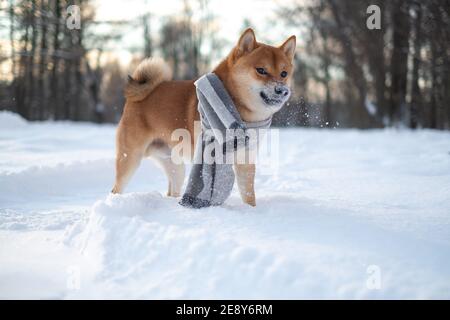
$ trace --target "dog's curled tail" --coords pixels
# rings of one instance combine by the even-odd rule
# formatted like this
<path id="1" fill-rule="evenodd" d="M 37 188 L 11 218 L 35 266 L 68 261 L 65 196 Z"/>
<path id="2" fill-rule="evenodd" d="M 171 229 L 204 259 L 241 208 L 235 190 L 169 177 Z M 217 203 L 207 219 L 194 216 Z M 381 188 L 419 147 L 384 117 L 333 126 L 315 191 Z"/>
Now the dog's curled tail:
<path id="1" fill-rule="evenodd" d="M 132 76 L 128 76 L 128 82 L 125 88 L 124 94 L 127 100 L 128 101 L 137 102 L 145 99 L 161 82 L 172 80 L 172 71 L 165 61 L 160 58 L 147 58 L 138 65 Z"/>

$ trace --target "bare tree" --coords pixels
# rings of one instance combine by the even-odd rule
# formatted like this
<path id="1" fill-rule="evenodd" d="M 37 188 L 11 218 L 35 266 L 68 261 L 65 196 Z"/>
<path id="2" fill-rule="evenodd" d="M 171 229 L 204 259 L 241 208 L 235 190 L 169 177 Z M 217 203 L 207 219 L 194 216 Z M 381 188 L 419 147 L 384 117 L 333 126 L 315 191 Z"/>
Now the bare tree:
<path id="1" fill-rule="evenodd" d="M 392 6 L 392 12 L 391 21 L 393 33 L 392 46 L 393 45 L 390 66 L 391 83 L 390 92 L 390 104 L 389 115 L 392 123 L 397 121 L 401 116 L 398 112 L 404 112 L 406 105 L 408 66 L 409 47 L 410 25 L 410 17 L 409 13 L 410 5 L 409 1 L 405 0 L 393 0 L 391 4 Z"/>
<path id="2" fill-rule="evenodd" d="M 341 92 L 335 91 L 337 87 L 345 88 L 345 107 L 340 109 L 340 113 L 352 113 L 348 126 L 367 127 L 402 124 L 415 128 L 419 125 L 434 128 L 445 128 L 450 126 L 449 77 L 450 31 L 449 0 L 432 0 L 420 3 L 416 0 L 364 0 L 358 1 L 316 0 L 298 4 L 288 5 L 282 9 L 280 15 L 288 25 L 297 26 L 301 20 L 302 26 L 307 25 L 311 35 L 308 41 L 309 66 L 315 71 L 308 74 L 312 79 L 325 87 L 324 94 L 321 99 L 326 107 L 323 111 L 323 118 L 329 118 L 329 111 L 340 103 Z M 382 28 L 378 30 L 372 30 L 366 27 L 368 5 L 378 5 L 381 9 Z M 327 77 L 316 75 L 327 74 L 326 69 L 343 70 L 343 76 L 330 75 L 332 81 L 324 81 Z M 334 80 L 339 86 L 329 86 Z M 318 58 L 322 62 L 314 63 Z"/>
<path id="3" fill-rule="evenodd" d="M 152 38 L 150 30 L 150 15 L 151 14 L 147 13 L 142 16 L 143 27 L 144 31 L 143 33 L 144 47 L 144 56 L 147 57 L 151 57 L 152 55 L 153 49 Z"/>
<path id="4" fill-rule="evenodd" d="M 414 129 L 417 128 L 419 120 L 421 116 L 422 112 L 419 108 L 421 108 L 423 102 L 421 90 L 419 84 L 419 72 L 421 61 L 422 30 L 422 3 L 418 1 L 413 4 L 414 8 L 415 15 L 413 24 L 414 32 L 414 56 L 413 60 L 411 97 L 410 118 L 410 127 Z"/>

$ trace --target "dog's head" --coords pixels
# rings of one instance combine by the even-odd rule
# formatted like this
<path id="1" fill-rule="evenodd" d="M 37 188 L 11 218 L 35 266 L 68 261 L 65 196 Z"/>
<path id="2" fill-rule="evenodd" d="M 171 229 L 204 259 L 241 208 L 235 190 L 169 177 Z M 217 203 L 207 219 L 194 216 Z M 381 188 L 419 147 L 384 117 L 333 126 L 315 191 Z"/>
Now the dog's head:
<path id="1" fill-rule="evenodd" d="M 244 120 L 249 121 L 257 121 L 266 119 L 282 108 L 289 98 L 291 93 L 290 84 L 292 78 L 293 68 L 293 62 L 296 46 L 296 36 L 289 37 L 281 46 L 276 47 L 256 42 L 255 34 L 252 29 L 247 29 L 241 36 L 236 46 L 231 53 L 228 59 L 229 71 L 229 79 L 228 84 L 233 87 L 233 94 L 240 104 L 240 113 Z"/>

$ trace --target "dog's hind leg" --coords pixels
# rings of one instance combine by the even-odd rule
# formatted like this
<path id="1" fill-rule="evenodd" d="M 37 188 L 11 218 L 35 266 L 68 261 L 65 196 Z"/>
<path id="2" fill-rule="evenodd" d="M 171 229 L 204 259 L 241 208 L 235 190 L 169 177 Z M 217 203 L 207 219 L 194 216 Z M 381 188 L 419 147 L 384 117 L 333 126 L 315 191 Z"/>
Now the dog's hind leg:
<path id="1" fill-rule="evenodd" d="M 168 187 L 167 196 L 174 197 L 180 196 L 184 180 L 185 172 L 185 167 L 184 163 L 174 163 L 171 157 L 171 152 L 170 148 L 166 145 L 162 145 L 157 148 L 154 148 L 150 154 L 150 156 L 157 164 L 161 166 L 165 173 L 167 177 L 168 181 Z"/>
<path id="2" fill-rule="evenodd" d="M 122 193 L 127 184 L 138 167 L 145 154 L 150 139 L 147 135 L 139 134 L 135 131 L 119 125 L 116 143 L 116 165 L 115 163 L 116 171 L 115 183 L 111 193 Z"/>
<path id="3" fill-rule="evenodd" d="M 185 168 L 184 164 L 174 164 L 170 158 L 165 158 L 157 156 L 151 157 L 159 164 L 161 165 L 168 179 L 168 187 L 167 196 L 173 197 L 177 197 L 181 195 L 181 192 L 184 180 L 185 172 Z"/>
<path id="4" fill-rule="evenodd" d="M 135 152 L 126 153 L 126 152 L 117 153 L 116 160 L 116 174 L 115 183 L 113 188 L 111 192 L 114 193 L 122 193 L 127 184 L 139 165 L 144 154 L 135 151 Z"/>

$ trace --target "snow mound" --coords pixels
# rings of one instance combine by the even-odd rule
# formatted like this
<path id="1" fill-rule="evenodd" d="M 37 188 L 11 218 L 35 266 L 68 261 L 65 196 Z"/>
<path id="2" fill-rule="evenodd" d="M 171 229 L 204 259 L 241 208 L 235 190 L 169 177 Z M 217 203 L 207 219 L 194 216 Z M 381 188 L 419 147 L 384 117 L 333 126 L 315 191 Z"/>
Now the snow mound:
<path id="1" fill-rule="evenodd" d="M 90 218 L 82 237 L 82 251 L 90 260 L 98 262 L 99 277 L 107 284 L 108 292 L 114 292 L 112 297 L 191 298 L 222 298 L 293 297 L 297 295 L 318 296 L 332 289 L 333 285 L 330 276 L 340 271 L 333 271 L 335 262 L 339 260 L 337 252 L 328 252 L 329 267 L 324 269 L 302 264 L 301 260 L 307 256 L 318 265 L 322 259 L 312 252 L 313 248 L 306 246 L 295 251 L 289 249 L 285 252 L 256 243 L 242 243 L 241 239 L 220 231 L 217 221 L 211 221 L 212 210 L 193 211 L 178 207 L 176 199 L 167 199 L 156 193 L 145 194 L 135 193 L 122 196 L 112 195 L 103 201 L 98 201 L 93 207 Z M 210 228 L 205 228 L 197 219 L 204 219 L 210 222 Z M 340 289 L 343 295 L 349 289 L 355 289 L 354 284 Z M 223 208 L 223 211 L 236 217 L 237 213 Z M 257 219 L 257 214 L 253 211 L 252 218 Z"/>
<path id="2" fill-rule="evenodd" d="M 408 263 L 391 243 L 392 235 L 367 225 L 343 218 L 339 210 L 328 210 L 304 199 L 284 196 L 274 196 L 261 201 L 261 208 L 270 208 L 262 213 L 252 208 L 238 204 L 238 199 L 232 198 L 225 207 L 196 210 L 187 209 L 178 205 L 177 200 L 164 197 L 157 192 L 112 195 L 94 204 L 87 224 L 76 238 L 83 254 L 89 261 L 95 262 L 96 278 L 99 285 L 95 287 L 96 295 L 109 298 L 189 298 L 229 299 L 234 298 L 372 298 L 383 297 L 398 298 L 411 296 L 413 290 L 420 288 L 420 294 L 426 297 L 437 295 L 444 296 L 448 286 L 430 284 L 428 277 L 417 277 L 418 269 Z M 368 269 L 372 264 L 379 265 L 383 273 L 383 290 L 371 290 L 367 287 Z M 430 248 L 422 248 L 412 243 L 418 257 L 430 260 L 425 254 Z M 361 240 L 357 245 L 348 241 L 357 237 Z M 87 292 L 80 291 L 75 297 L 87 296 Z M 315 230 L 322 229 L 320 238 Z M 68 234 L 67 238 L 73 238 L 74 234 Z"/>
<path id="3" fill-rule="evenodd" d="M 44 167 L 34 166 L 20 172 L 4 173 L 0 175 L 0 200 L 5 201 L 10 201 L 20 195 L 19 201 L 45 196 L 50 197 L 69 195 L 79 194 L 87 186 L 98 185 L 106 190 L 112 185 L 114 168 L 113 161 L 107 160 L 94 160 L 96 161 L 76 162 L 65 164 L 60 164 L 53 167 Z"/>
<path id="4" fill-rule="evenodd" d="M 0 111 L 0 127 L 3 129 L 19 129 L 27 125 L 28 123 L 25 119 L 20 116 L 19 114 L 8 111 L 2 110 L 4 111 Z"/>

